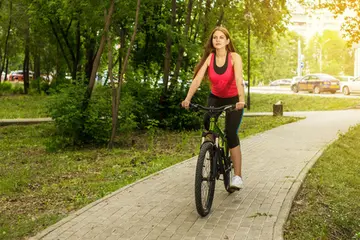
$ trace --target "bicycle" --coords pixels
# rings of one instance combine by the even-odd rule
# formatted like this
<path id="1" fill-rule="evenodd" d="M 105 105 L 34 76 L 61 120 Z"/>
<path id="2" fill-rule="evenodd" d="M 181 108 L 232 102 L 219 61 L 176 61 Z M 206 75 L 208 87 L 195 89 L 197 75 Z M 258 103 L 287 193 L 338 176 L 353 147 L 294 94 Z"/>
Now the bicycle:
<path id="1" fill-rule="evenodd" d="M 195 200 L 197 212 L 203 217 L 209 214 L 212 205 L 214 194 L 216 180 L 219 180 L 221 174 L 223 177 L 224 185 L 227 192 L 231 193 L 240 189 L 230 188 L 231 172 L 233 167 L 231 161 L 225 133 L 218 125 L 218 116 L 224 112 L 226 113 L 235 109 L 235 105 L 227 105 L 220 107 L 206 107 L 196 104 L 190 104 L 190 109 L 207 111 L 210 116 L 210 125 L 209 130 L 202 133 L 202 141 L 196 167 L 195 180 Z M 202 189 L 206 187 L 209 189 Z"/>

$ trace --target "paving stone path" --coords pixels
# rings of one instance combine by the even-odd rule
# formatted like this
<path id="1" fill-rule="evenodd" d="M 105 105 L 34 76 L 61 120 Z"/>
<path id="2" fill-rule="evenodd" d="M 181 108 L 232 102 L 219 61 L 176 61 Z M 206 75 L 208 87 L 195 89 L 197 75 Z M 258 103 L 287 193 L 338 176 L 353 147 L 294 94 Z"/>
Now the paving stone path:
<path id="1" fill-rule="evenodd" d="M 223 182 L 217 181 L 214 201 L 211 214 L 204 218 L 199 217 L 196 211 L 194 201 L 194 175 L 196 158 L 192 158 L 121 189 L 108 196 L 89 205 L 41 232 L 31 239 L 98 239 L 102 240 L 119 239 L 235 239 L 261 240 L 282 239 L 282 227 L 286 220 L 294 197 L 307 171 L 321 154 L 325 147 L 337 138 L 338 132 L 346 132 L 350 126 L 360 123 L 360 110 L 346 110 L 342 111 L 284 113 L 288 115 L 306 116 L 306 119 L 279 127 L 255 136 L 242 140 L 243 161 L 245 188 L 230 195 L 224 190 Z"/>

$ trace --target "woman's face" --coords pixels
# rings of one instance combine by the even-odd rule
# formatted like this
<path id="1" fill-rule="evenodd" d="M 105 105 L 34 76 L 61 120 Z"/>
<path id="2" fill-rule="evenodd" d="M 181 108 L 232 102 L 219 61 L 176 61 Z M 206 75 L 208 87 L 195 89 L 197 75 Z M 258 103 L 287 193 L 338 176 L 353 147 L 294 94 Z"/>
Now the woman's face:
<path id="1" fill-rule="evenodd" d="M 212 39 L 212 43 L 214 48 L 217 49 L 225 48 L 229 43 L 229 39 L 226 38 L 225 34 L 221 31 L 218 30 L 214 32 Z"/>

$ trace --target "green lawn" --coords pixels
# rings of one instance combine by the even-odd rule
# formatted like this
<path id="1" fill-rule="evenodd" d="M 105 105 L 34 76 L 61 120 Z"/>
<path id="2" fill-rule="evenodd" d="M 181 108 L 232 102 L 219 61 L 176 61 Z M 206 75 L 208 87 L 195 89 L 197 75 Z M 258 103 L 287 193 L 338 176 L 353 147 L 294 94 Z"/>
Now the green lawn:
<path id="1" fill-rule="evenodd" d="M 281 99 L 284 105 L 284 111 L 305 111 L 328 110 L 335 110 L 353 108 L 360 105 L 360 99 L 346 98 L 330 98 L 299 95 L 279 94 L 251 94 L 251 112 L 272 112 L 272 105 Z M 21 118 L 28 118 L 47 117 L 45 106 L 48 96 L 34 96 L 17 95 L 13 96 L 0 96 L 0 101 L 1 105 L 0 112 L 0 119 Z"/>
<path id="2" fill-rule="evenodd" d="M 293 203 L 290 215 L 285 228 L 285 238 L 290 240 L 295 239 L 299 240 L 318 239 L 341 239 L 345 240 L 360 239 L 360 159 L 359 155 L 360 143 L 359 139 L 360 133 L 360 124 L 347 133 L 340 136 L 338 140 L 328 147 L 309 172 Z"/>
<path id="3" fill-rule="evenodd" d="M 251 112 L 267 112 L 272 111 L 272 105 L 277 102 L 281 100 L 283 103 L 284 111 L 312 111 L 335 110 L 339 110 L 344 109 L 353 108 L 360 105 L 360 99 L 348 98 L 340 98 L 324 97 L 301 95 L 279 94 L 251 94 Z"/>
<path id="4" fill-rule="evenodd" d="M 170 132 L 157 130 L 153 136 L 149 133 L 139 133 L 123 137 L 118 141 L 122 146 L 110 151 L 105 148 L 89 148 L 78 150 L 64 150 L 60 152 L 50 153 L 46 151 L 46 144 L 51 140 L 50 136 L 55 131 L 52 123 L 37 125 L 0 127 L 0 235 L 0 239 L 20 239 L 26 236 L 33 235 L 64 217 L 71 212 L 84 206 L 126 185 L 153 173 L 198 154 L 200 139 L 200 131 L 182 132 Z M 266 117 L 244 117 L 240 136 L 241 138 L 271 129 L 277 126 L 299 120 L 295 118 L 266 116 Z"/>
<path id="5" fill-rule="evenodd" d="M 34 118 L 47 117 L 45 106 L 46 101 L 48 97 L 46 96 L 38 96 L 16 95 L 11 96 L 0 96 L 0 102 L 1 106 L 0 111 L 0 119 L 30 118 Z"/>

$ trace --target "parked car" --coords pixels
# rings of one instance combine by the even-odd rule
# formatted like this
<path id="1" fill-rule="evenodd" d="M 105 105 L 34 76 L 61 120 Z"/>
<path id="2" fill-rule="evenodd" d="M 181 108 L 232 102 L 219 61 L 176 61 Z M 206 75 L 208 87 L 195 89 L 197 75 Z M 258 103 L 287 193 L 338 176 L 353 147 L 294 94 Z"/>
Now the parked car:
<path id="1" fill-rule="evenodd" d="M 350 81 L 355 79 L 355 77 L 353 76 L 338 76 L 337 78 L 341 81 Z"/>
<path id="2" fill-rule="evenodd" d="M 23 82 L 24 80 L 24 75 L 22 70 L 18 70 L 10 72 L 9 77 L 8 76 L 9 81 L 19 81 Z M 32 79 L 33 79 L 33 72 L 31 71 L 29 71 L 29 78 Z"/>
<path id="3" fill-rule="evenodd" d="M 350 93 L 359 92 L 360 92 L 360 76 L 352 80 L 346 81 L 344 81 L 340 82 L 340 84 L 341 92 L 345 95 L 349 95 Z"/>
<path id="4" fill-rule="evenodd" d="M 292 78 L 292 84 L 297 82 L 303 78 L 303 76 L 296 76 Z"/>
<path id="5" fill-rule="evenodd" d="M 273 86 L 282 86 L 291 85 L 292 79 L 277 79 L 279 80 L 275 80 L 269 83 L 271 84 L 268 85 Z"/>
<path id="6" fill-rule="evenodd" d="M 292 91 L 296 93 L 300 91 L 305 91 L 312 92 L 316 94 L 318 94 L 322 92 L 330 92 L 334 94 L 337 90 L 340 90 L 340 81 L 331 75 L 319 73 L 320 74 L 309 74 L 303 77 L 303 78 L 296 82 L 292 83 L 291 88 Z"/>
<path id="7" fill-rule="evenodd" d="M 5 79 L 5 74 L 6 73 L 2 72 L 0 80 L 2 80 L 0 82 L 3 82 Z"/>

